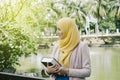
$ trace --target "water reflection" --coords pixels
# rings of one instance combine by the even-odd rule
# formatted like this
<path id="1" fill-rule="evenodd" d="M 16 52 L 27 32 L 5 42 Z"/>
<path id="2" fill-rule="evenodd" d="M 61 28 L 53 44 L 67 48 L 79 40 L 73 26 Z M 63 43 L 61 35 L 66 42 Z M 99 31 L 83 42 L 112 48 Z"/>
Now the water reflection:
<path id="1" fill-rule="evenodd" d="M 89 80 L 120 80 L 120 48 L 104 48 L 96 47 L 98 48 L 93 47 L 95 48 L 90 48 L 91 65 L 92 69 L 92 73 L 90 77 L 86 79 Z M 42 49 L 44 50 L 40 50 L 38 55 L 31 55 L 30 57 L 26 58 L 21 58 L 21 61 L 20 59 L 22 66 L 17 68 L 19 69 L 17 70 L 26 70 L 32 66 L 33 67 L 39 69 L 40 69 L 44 66 L 40 63 L 41 58 L 47 56 L 49 56 L 51 52 L 51 50 L 49 49 Z"/>
<path id="2" fill-rule="evenodd" d="M 120 73 L 120 53 L 119 55 L 120 49 L 118 48 L 93 48 L 89 49 L 91 50 L 91 60 L 92 70 L 92 74 L 90 78 L 87 79 L 89 80 L 120 80 L 120 75 L 119 77 Z"/>
<path id="3" fill-rule="evenodd" d="M 43 68 L 44 67 L 41 63 L 41 58 L 47 56 L 49 56 L 51 52 L 51 50 L 49 49 L 43 49 L 39 50 L 37 55 L 33 54 L 28 57 L 26 57 L 22 56 L 19 61 L 20 61 L 21 66 L 16 66 L 17 70 L 17 73 L 20 74 L 28 72 L 33 72 L 33 69 L 35 72 L 35 69 L 40 71 L 42 67 Z"/>

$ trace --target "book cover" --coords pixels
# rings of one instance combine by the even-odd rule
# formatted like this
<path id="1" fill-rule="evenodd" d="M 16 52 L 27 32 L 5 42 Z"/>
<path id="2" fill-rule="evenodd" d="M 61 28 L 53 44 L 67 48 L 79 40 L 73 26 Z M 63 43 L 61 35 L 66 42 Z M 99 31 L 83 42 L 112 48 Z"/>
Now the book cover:
<path id="1" fill-rule="evenodd" d="M 44 57 L 43 59 L 42 57 L 41 63 L 45 66 L 47 67 L 48 66 L 46 65 L 51 66 L 56 64 L 60 66 L 62 65 L 54 58 L 50 57 Z"/>

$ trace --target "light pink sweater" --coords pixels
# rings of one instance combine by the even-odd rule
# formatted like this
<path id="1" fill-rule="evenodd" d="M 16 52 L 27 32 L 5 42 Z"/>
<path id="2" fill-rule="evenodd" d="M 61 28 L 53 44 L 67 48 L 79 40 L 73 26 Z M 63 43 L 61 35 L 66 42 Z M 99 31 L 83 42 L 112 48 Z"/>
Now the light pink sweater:
<path id="1" fill-rule="evenodd" d="M 91 72 L 90 57 L 89 53 L 89 49 L 87 45 L 88 44 L 83 43 L 85 42 L 80 42 L 78 46 L 74 49 L 70 57 L 70 62 L 69 73 L 68 77 L 69 75 L 69 80 L 85 80 L 85 77 L 89 77 Z M 58 44 L 56 44 L 53 48 L 52 56 L 58 60 L 58 56 L 59 52 Z M 54 80 L 56 78 L 52 77 L 51 78 L 50 80 Z"/>

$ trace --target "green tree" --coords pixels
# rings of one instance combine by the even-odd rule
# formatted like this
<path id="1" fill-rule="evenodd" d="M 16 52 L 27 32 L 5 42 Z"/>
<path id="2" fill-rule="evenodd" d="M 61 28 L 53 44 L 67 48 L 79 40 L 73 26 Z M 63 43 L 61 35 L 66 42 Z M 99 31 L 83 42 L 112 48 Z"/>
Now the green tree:
<path id="1" fill-rule="evenodd" d="M 114 0 L 110 0 L 110 5 L 109 3 L 110 8 L 109 12 L 110 10 L 110 16 L 114 18 L 115 19 L 113 19 L 116 26 L 116 29 L 119 29 L 120 32 L 120 1 L 118 0 L 116 0 L 112 1 Z"/>
<path id="2" fill-rule="evenodd" d="M 62 17 L 69 17 L 74 18 L 77 24 L 79 29 L 81 28 L 81 30 L 85 30 L 85 25 L 84 27 L 85 22 L 86 12 L 85 14 L 84 7 L 81 3 L 82 0 L 80 0 L 77 2 L 73 1 L 69 0 L 71 1 L 67 0 L 62 0 L 60 1 L 55 1 L 51 2 L 49 6 L 47 7 L 49 7 L 49 11 L 51 15 L 53 15 L 51 18 L 55 20 L 56 20 L 57 20 Z M 55 23 L 55 22 L 54 20 L 54 25 Z"/>
<path id="3" fill-rule="evenodd" d="M 44 13 L 43 6 L 44 5 L 40 6 L 37 5 L 41 4 L 43 3 L 36 1 L 38 0 L 17 0 L 19 1 L 12 0 L 6 1 L 2 0 L 0 6 L 0 71 L 2 71 L 6 68 L 10 67 L 14 67 L 15 65 L 19 65 L 19 57 L 23 56 L 28 56 L 33 53 L 37 54 L 36 53 L 37 49 L 37 43 L 39 38 L 40 40 L 40 31 L 43 29 L 40 29 L 44 26 L 40 26 L 46 22 L 41 19 L 43 18 L 45 14 Z M 40 8 L 40 10 L 37 9 Z"/>

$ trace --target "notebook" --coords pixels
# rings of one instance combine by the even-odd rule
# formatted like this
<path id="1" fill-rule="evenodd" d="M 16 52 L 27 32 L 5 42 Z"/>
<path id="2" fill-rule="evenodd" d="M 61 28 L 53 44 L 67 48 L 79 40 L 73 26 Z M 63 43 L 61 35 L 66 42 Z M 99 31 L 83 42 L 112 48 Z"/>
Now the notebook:
<path id="1" fill-rule="evenodd" d="M 43 57 L 41 61 L 42 64 L 46 67 L 48 66 L 46 65 L 51 66 L 57 64 L 58 66 L 62 66 L 61 65 L 55 58 L 49 57 Z"/>

